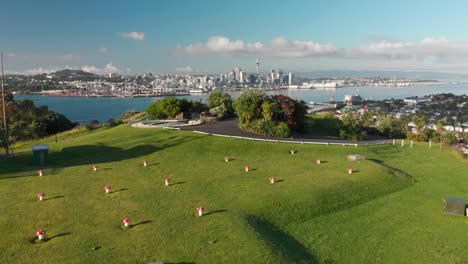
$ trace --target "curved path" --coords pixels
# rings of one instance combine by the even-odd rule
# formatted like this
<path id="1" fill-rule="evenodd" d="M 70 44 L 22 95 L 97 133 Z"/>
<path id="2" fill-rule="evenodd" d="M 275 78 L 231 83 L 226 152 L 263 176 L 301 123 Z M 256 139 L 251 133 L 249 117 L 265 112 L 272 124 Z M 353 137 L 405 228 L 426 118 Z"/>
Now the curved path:
<path id="1" fill-rule="evenodd" d="M 385 144 L 392 143 L 392 140 L 386 139 L 375 139 L 363 141 L 357 141 L 343 140 L 335 138 L 322 136 L 316 136 L 301 134 L 296 134 L 291 138 L 279 138 L 264 136 L 241 130 L 238 125 L 238 119 L 228 119 L 228 120 L 213 122 L 206 122 L 200 125 L 192 126 L 179 126 L 180 130 L 200 132 L 213 135 L 222 136 L 260 140 L 271 141 L 276 141 L 286 143 L 320 144 L 349 145 L 364 145 Z"/>

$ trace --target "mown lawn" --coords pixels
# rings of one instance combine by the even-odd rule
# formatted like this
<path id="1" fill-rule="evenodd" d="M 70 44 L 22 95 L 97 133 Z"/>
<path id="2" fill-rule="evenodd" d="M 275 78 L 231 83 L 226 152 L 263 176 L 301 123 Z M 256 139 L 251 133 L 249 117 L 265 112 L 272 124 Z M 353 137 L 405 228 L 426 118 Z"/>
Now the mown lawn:
<path id="1" fill-rule="evenodd" d="M 366 147 L 351 147 L 292 145 L 227 139 L 193 133 L 152 129 L 136 129 L 122 125 L 117 127 L 69 135 L 55 143 L 53 138 L 40 141 L 51 143 L 50 161 L 42 178 L 37 176 L 30 149 L 32 143 L 16 146 L 14 158 L 0 160 L 0 223 L 3 238 L 0 242 L 0 263 L 143 263 L 160 260 L 171 263 L 464 263 L 468 256 L 468 251 L 465 247 L 468 218 L 443 215 L 443 200 L 446 196 L 467 197 L 468 185 L 468 165 L 449 151 L 416 143 L 414 148 L 386 145 Z M 35 232 L 43 228 L 50 239 L 46 243 L 34 244 Z M 346 161 L 346 154 L 361 153 L 370 159 L 357 163 Z M 133 226 L 125 229 L 121 222 L 124 217 L 131 217 Z M 197 206 L 205 207 L 205 216 L 197 217 Z M 35 195 L 39 192 L 46 193 L 46 200 L 40 202 Z M 105 194 L 103 187 L 109 183 L 112 187 L 112 194 Z M 169 187 L 164 186 L 164 178 L 170 178 L 172 183 Z M 276 177 L 280 182 L 269 184 L 269 177 Z M 348 166 L 358 171 L 351 175 L 346 172 Z M 320 165 L 314 164 L 317 157 L 327 162 Z M 248 172 L 242 169 L 247 165 L 255 170 Z M 96 173 L 91 170 L 94 164 L 100 168 Z M 292 148 L 298 151 L 294 156 L 288 153 Z M 142 167 L 143 160 L 149 161 L 150 166 Z M 223 159 L 227 154 L 232 160 L 226 163 Z"/>

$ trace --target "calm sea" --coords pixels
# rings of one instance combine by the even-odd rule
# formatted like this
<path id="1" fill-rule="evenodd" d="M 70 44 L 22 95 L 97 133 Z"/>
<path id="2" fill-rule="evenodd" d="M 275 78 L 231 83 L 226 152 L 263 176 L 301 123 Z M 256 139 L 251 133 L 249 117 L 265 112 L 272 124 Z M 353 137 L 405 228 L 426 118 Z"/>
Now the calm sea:
<path id="1" fill-rule="evenodd" d="M 106 97 L 64 97 L 33 95 L 16 95 L 15 100 L 28 99 L 33 101 L 36 106 L 46 106 L 55 111 L 63 114 L 71 120 L 75 122 L 86 123 L 92 120 L 97 120 L 100 122 L 107 122 L 108 119 L 118 117 L 123 113 L 130 110 L 135 110 L 144 111 L 148 106 L 157 101 L 163 99 L 160 97 L 148 97 L 128 98 Z M 349 87 L 334 89 L 293 89 L 270 92 L 266 94 L 282 94 L 287 95 L 295 99 L 303 100 L 308 103 L 312 101 L 317 102 L 328 102 L 332 96 L 337 101 L 343 100 L 345 95 L 350 94 L 360 94 L 363 98 L 380 99 L 403 98 L 413 96 L 421 96 L 440 93 L 452 93 L 457 95 L 468 94 L 468 84 L 449 84 L 445 85 L 417 85 L 406 87 Z M 207 102 L 208 94 L 199 95 L 185 96 L 178 98 L 186 98 L 190 100 L 203 100 Z M 230 94 L 235 98 L 239 96 L 240 92 L 234 92 Z"/>

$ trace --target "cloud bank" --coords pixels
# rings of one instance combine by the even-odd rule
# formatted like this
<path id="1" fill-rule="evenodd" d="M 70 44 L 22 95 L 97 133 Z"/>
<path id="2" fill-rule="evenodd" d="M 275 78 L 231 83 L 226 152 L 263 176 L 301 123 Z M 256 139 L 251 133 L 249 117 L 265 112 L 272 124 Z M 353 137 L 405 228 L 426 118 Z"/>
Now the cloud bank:
<path id="1" fill-rule="evenodd" d="M 77 61 L 81 60 L 81 56 L 76 55 L 72 54 L 56 55 L 41 55 L 22 53 L 13 53 L 13 52 L 8 54 L 8 58 L 13 60 L 17 59 L 22 60 L 44 60 L 65 61 Z"/>
<path id="2" fill-rule="evenodd" d="M 244 54 L 265 57 L 294 59 L 295 58 L 320 57 L 331 57 L 345 59 L 384 60 L 403 60 L 428 61 L 442 63 L 448 63 L 468 59 L 468 41 L 450 41 L 445 38 L 436 38 L 428 37 L 419 42 L 403 42 L 397 41 L 387 38 L 379 37 L 380 41 L 374 38 L 372 43 L 348 49 L 341 48 L 333 44 L 323 44 L 312 41 L 294 41 L 281 37 L 274 38 L 271 42 L 267 43 L 255 42 L 250 43 L 242 40 L 230 40 L 229 38 L 220 36 L 211 36 L 205 43 L 199 42 L 192 43 L 184 47 L 179 45 L 174 49 L 177 55 L 202 56 L 212 54 L 222 56 L 231 56 Z"/>
<path id="3" fill-rule="evenodd" d="M 186 73 L 190 73 L 193 72 L 193 68 L 190 66 L 186 66 L 184 67 L 180 67 L 176 68 L 176 72 Z"/>
<path id="4" fill-rule="evenodd" d="M 456 42 L 452 42 L 444 38 L 426 38 L 419 42 L 397 42 L 383 41 L 351 49 L 347 54 L 348 57 L 353 58 L 383 59 L 398 60 L 417 60 L 421 61 L 428 60 L 433 60 L 436 62 L 447 62 L 456 61 L 468 58 L 468 41 Z"/>
<path id="5" fill-rule="evenodd" d="M 94 66 L 87 65 L 83 65 L 81 68 L 81 70 L 97 74 L 119 73 L 122 72 L 119 68 L 115 66 L 111 63 L 109 63 L 104 66 L 106 67 L 101 68 Z"/>
<path id="6" fill-rule="evenodd" d="M 145 36 L 146 35 L 142 32 L 124 32 L 119 34 L 120 36 L 121 37 L 127 39 L 131 39 L 140 41 L 144 40 Z"/>
<path id="7" fill-rule="evenodd" d="M 240 40 L 230 40 L 229 38 L 220 36 L 212 36 L 204 43 L 198 42 L 190 44 L 185 47 L 177 46 L 175 50 L 176 54 L 182 55 L 199 56 L 210 54 L 214 54 L 228 56 L 243 54 L 253 54 L 259 56 L 265 56 L 283 58 L 298 58 L 305 57 L 328 56 L 335 55 L 340 53 L 340 49 L 332 44 L 322 44 L 311 41 L 291 41 L 281 37 L 274 38 L 271 42 L 264 44 L 260 42 L 255 42 L 251 43 Z"/>

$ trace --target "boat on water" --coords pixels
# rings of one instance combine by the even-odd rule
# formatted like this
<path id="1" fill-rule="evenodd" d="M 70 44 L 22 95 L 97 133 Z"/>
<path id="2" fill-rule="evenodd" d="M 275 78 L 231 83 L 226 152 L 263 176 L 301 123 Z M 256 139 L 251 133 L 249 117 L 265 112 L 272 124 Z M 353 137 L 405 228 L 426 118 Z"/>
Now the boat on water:
<path id="1" fill-rule="evenodd" d="M 207 91 L 200 89 L 193 89 L 188 91 L 190 92 L 188 93 L 193 94 L 198 94 L 207 93 Z"/>

